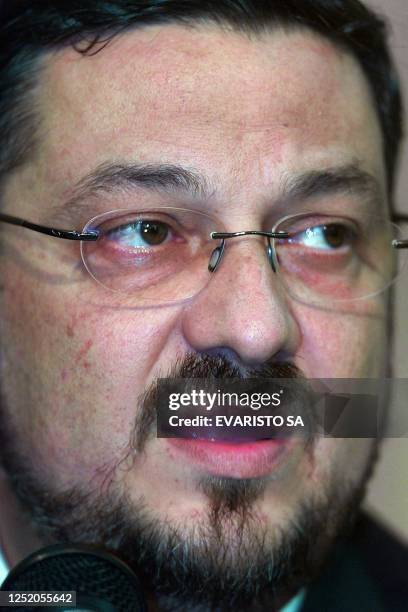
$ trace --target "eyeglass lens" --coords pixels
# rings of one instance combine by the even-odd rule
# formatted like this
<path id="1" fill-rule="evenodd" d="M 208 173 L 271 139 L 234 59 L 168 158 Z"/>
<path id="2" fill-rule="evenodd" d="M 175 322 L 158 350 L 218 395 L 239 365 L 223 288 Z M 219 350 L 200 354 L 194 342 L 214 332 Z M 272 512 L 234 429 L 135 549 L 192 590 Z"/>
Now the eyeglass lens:
<path id="1" fill-rule="evenodd" d="M 113 211 L 96 217 L 87 224 L 83 231 L 98 231 L 99 237 L 96 242 L 81 242 L 81 250 L 84 263 L 90 273 L 99 283 L 114 291 L 133 294 L 137 304 L 170 303 L 194 296 L 208 283 L 211 277 L 208 267 L 215 249 L 221 242 L 211 239 L 211 232 L 226 231 L 214 218 L 200 212 L 168 207 L 157 209 L 131 211 L 125 210 Z M 384 217 L 369 215 L 355 215 L 351 218 L 310 212 L 286 217 L 270 230 L 290 233 L 290 238 L 271 240 L 279 277 L 292 297 L 311 304 L 328 304 L 334 301 L 348 302 L 377 294 L 389 285 L 399 272 L 395 264 L 395 253 L 391 245 L 393 239 L 401 237 L 398 227 Z M 228 257 L 228 239 L 224 257 Z M 267 240 L 264 247 L 269 248 Z"/>

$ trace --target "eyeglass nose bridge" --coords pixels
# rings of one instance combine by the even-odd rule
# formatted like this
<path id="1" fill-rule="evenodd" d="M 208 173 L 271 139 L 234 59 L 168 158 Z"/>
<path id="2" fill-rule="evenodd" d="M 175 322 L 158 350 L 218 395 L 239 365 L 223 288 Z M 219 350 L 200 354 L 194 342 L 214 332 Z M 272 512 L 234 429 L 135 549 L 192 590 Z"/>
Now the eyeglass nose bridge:
<path id="1" fill-rule="evenodd" d="M 253 230 L 247 230 L 249 231 L 231 232 L 211 232 L 210 237 L 215 240 L 221 239 L 221 244 L 214 249 L 211 254 L 208 266 L 208 270 L 212 273 L 216 271 L 220 264 L 225 250 L 225 240 L 227 239 L 249 235 L 255 235 L 267 237 L 267 243 L 266 252 L 268 260 L 275 274 L 277 270 L 275 251 L 271 243 L 271 238 L 286 239 L 290 237 L 290 234 L 286 232 L 269 232 Z"/>

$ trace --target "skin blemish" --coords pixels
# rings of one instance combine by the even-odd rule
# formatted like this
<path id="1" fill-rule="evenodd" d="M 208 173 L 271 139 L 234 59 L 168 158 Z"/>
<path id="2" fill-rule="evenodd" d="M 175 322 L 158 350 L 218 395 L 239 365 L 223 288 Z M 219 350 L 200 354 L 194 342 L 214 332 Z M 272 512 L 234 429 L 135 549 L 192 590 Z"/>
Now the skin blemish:
<path id="1" fill-rule="evenodd" d="M 85 356 L 89 351 L 93 344 L 93 340 L 89 340 L 85 342 L 78 353 L 76 360 L 76 363 L 79 363 L 80 360 L 85 357 Z"/>
<path id="2" fill-rule="evenodd" d="M 67 325 L 66 330 L 66 334 L 68 337 L 72 337 L 74 336 L 74 332 L 73 328 L 69 325 Z"/>

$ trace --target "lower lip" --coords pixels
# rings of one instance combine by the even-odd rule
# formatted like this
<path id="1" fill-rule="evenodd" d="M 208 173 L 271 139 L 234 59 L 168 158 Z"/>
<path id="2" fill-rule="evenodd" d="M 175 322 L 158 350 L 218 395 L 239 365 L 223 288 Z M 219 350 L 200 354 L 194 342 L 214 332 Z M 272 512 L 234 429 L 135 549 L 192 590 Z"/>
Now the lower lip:
<path id="1" fill-rule="evenodd" d="M 276 470 L 293 446 L 293 440 L 286 439 L 236 443 L 231 442 L 172 438 L 167 440 L 171 448 L 182 455 L 207 472 L 219 476 L 238 478 L 255 478 L 264 476 Z"/>

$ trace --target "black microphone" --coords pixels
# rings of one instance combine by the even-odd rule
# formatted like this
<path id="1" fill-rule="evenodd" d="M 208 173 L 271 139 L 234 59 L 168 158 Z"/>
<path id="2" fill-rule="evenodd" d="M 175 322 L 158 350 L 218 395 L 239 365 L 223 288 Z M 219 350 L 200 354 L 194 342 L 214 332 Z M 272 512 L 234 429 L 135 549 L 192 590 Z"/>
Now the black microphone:
<path id="1" fill-rule="evenodd" d="M 147 608 L 139 580 L 126 564 L 115 556 L 92 546 L 78 546 L 59 544 L 41 549 L 19 563 L 9 574 L 1 587 L 1 591 L 76 592 L 76 606 L 67 602 L 47 607 L 42 605 L 31 606 L 27 603 L 20 607 L 13 605 L 15 611 L 49 612 L 54 609 L 69 612 L 146 612 Z"/>

